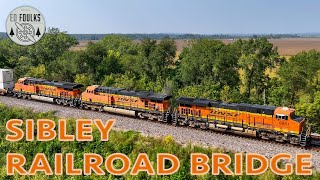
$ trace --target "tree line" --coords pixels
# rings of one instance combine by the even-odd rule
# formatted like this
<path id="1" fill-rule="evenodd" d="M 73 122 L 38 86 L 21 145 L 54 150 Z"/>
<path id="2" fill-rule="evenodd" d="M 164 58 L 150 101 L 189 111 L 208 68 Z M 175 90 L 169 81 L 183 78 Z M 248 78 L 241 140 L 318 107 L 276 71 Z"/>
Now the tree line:
<path id="1" fill-rule="evenodd" d="M 114 35 L 119 36 L 123 36 L 127 37 L 131 39 L 138 40 L 146 39 L 147 38 L 160 40 L 164 38 L 179 39 L 198 39 L 202 38 L 215 39 L 228 39 L 249 38 L 257 38 L 264 37 L 268 39 L 292 38 L 295 38 L 304 37 L 298 34 L 213 34 L 209 35 L 197 34 L 173 34 L 159 33 L 157 34 L 69 34 L 74 37 L 78 40 L 100 40 L 104 38 L 105 36 Z M 0 37 L 1 39 L 1 35 L 0 33 Z"/>
<path id="2" fill-rule="evenodd" d="M 39 42 L 32 46 L 26 47 L 17 45 L 6 39 L 0 40 L 0 67 L 14 68 L 16 78 L 26 76 L 81 83 L 84 85 L 99 84 L 106 86 L 120 87 L 134 90 L 173 94 L 174 97 L 187 96 L 240 103 L 240 102 L 293 107 L 297 109 L 297 114 L 307 117 L 316 131 L 320 133 L 320 52 L 314 50 L 303 52 L 289 58 L 280 57 L 276 48 L 265 37 L 245 40 L 238 40 L 227 45 L 218 40 L 203 38 L 191 40 L 189 44 L 178 55 L 175 41 L 167 37 L 160 40 L 148 39 L 142 39 L 140 43 L 136 43 L 131 39 L 125 36 L 111 35 L 106 36 L 101 40 L 95 43 L 90 42 L 85 50 L 79 51 L 69 51 L 70 48 L 78 43 L 76 38 L 52 27 Z"/>
<path id="3" fill-rule="evenodd" d="M 210 34 L 206 35 L 200 34 L 178 34 L 158 33 L 148 34 L 144 33 L 130 34 L 118 34 L 113 33 L 109 34 L 69 34 L 74 37 L 78 40 L 100 40 L 107 36 L 111 35 L 122 36 L 128 37 L 128 38 L 136 40 L 147 39 L 145 38 L 155 39 L 159 40 L 164 38 L 179 39 L 197 39 L 201 38 L 218 39 L 228 39 L 249 38 L 255 38 L 264 37 L 270 39 L 290 38 L 311 37 L 318 37 L 318 34 L 264 34 Z M 0 32 L 0 39 L 3 39 L 8 37 L 8 35 L 4 32 Z"/>

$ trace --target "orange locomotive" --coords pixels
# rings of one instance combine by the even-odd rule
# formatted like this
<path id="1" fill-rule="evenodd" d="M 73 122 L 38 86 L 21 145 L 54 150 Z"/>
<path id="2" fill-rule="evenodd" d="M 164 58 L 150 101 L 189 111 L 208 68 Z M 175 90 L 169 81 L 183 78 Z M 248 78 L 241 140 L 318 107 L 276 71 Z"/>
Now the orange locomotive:
<path id="1" fill-rule="evenodd" d="M 158 94 L 150 92 L 142 92 L 130 91 L 120 88 L 105 87 L 101 86 L 95 85 L 94 86 L 90 86 L 82 93 L 81 100 L 81 107 L 86 108 L 97 109 L 101 111 L 105 111 L 109 112 L 135 116 L 142 118 L 148 118 L 153 120 L 157 120 L 167 122 L 170 114 L 167 114 L 170 104 L 169 100 L 171 97 L 170 95 Z"/>
<path id="2" fill-rule="evenodd" d="M 15 85 L 13 95 L 18 98 L 31 99 L 39 100 L 63 105 L 76 106 L 80 103 L 80 98 L 81 92 L 80 88 L 84 85 L 74 83 L 64 82 L 49 81 L 44 79 L 28 78 L 20 78 Z"/>
<path id="3" fill-rule="evenodd" d="M 292 144 L 298 144 L 305 146 L 313 142 L 313 144 L 320 144 L 318 141 L 320 134 L 317 139 L 311 132 L 311 127 L 305 129 L 305 119 L 295 115 L 295 110 L 291 108 L 248 104 L 244 103 L 237 104 L 233 103 L 226 103 L 203 99 L 199 99 L 187 97 L 181 97 L 177 99 L 178 107 L 173 110 L 170 104 L 171 95 L 162 94 L 158 94 L 150 92 L 142 92 L 130 91 L 120 88 L 105 87 L 97 85 L 90 86 L 81 94 L 82 85 L 73 83 L 64 82 L 48 81 L 43 79 L 29 78 L 21 78 L 15 83 L 14 90 L 8 94 L 19 98 L 32 99 L 83 108 L 104 111 L 112 113 L 128 115 L 171 123 L 175 125 L 187 125 L 193 127 L 199 127 L 205 129 L 222 129 L 226 131 L 238 131 L 252 133 L 261 138 L 266 139 L 270 139 L 282 142 L 289 142 Z"/>
<path id="4" fill-rule="evenodd" d="M 188 125 L 205 129 L 223 129 L 231 131 L 251 132 L 264 139 L 273 139 L 280 142 L 288 141 L 292 144 L 297 144 L 306 145 L 306 134 L 311 132 L 304 132 L 305 119 L 295 115 L 295 110 L 287 107 L 281 107 L 257 105 L 253 105 L 244 103 L 239 104 L 218 102 L 205 99 L 200 99 L 184 97 L 177 98 L 179 104 L 178 108 L 173 115 L 173 121 L 175 124 Z"/>

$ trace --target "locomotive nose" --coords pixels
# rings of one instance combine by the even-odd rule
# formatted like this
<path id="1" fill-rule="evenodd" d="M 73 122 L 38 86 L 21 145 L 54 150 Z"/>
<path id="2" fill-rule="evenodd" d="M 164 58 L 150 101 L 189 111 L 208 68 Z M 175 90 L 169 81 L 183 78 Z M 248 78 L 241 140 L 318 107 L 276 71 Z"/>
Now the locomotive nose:
<path id="1" fill-rule="evenodd" d="M 299 128 L 300 126 L 299 131 L 299 132 L 303 132 L 301 131 L 305 130 L 306 126 L 305 128 L 305 123 L 306 119 L 301 117 L 298 117 L 300 118 L 294 121 L 299 122 Z"/>

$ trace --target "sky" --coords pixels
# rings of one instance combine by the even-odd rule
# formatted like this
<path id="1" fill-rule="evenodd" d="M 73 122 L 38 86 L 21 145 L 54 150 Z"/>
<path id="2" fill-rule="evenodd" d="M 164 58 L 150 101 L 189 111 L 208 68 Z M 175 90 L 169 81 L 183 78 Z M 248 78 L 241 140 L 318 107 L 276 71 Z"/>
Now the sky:
<path id="1" fill-rule="evenodd" d="M 56 27 L 63 31 L 70 33 L 81 33 L 86 34 L 95 33 L 99 34 L 110 33 L 182 33 L 205 34 L 242 34 L 255 33 L 259 34 L 264 33 L 301 33 L 320 32 L 320 25 L 319 21 L 320 13 L 320 0 L 210 0 L 0 0 L 0 32 L 5 32 L 5 24 L 8 14 L 17 7 L 23 5 L 29 5 L 35 7 L 44 15 L 46 22 L 46 27 Z"/>

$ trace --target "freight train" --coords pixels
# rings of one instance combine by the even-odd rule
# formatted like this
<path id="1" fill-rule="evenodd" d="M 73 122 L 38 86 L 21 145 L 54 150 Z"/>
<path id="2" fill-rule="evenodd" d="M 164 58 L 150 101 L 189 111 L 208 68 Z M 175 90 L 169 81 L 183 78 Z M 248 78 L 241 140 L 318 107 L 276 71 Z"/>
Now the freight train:
<path id="1" fill-rule="evenodd" d="M 121 88 L 106 87 L 98 85 L 89 86 L 82 92 L 83 85 L 75 83 L 52 81 L 28 77 L 20 78 L 14 85 L 12 70 L 0 69 L 0 95 L 9 95 L 17 98 L 30 99 L 49 102 L 61 105 L 108 112 L 164 122 L 179 126 L 188 126 L 208 130 L 213 129 L 217 129 L 229 132 L 235 132 L 252 133 L 259 138 L 303 146 L 308 146 L 312 144 L 320 145 L 320 135 L 311 132 L 311 127 L 306 128 L 306 119 L 295 115 L 295 110 L 291 108 L 270 106 L 242 103 L 238 104 L 234 103 L 227 103 L 203 99 L 188 97 L 180 97 L 176 99 L 177 107 L 173 107 L 170 102 L 174 101 L 171 95 L 148 92 L 142 92 L 132 91 Z"/>

